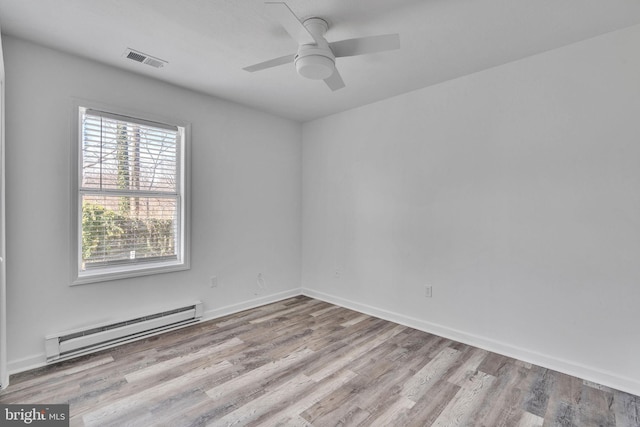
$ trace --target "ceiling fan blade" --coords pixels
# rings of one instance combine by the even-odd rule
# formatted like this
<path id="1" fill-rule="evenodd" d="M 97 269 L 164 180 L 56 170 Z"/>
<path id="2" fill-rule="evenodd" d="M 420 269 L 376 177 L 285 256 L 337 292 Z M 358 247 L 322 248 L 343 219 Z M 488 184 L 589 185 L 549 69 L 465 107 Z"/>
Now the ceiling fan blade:
<path id="1" fill-rule="evenodd" d="M 334 91 L 338 90 L 345 87 L 345 84 L 342 78 L 337 69 L 334 69 L 334 71 L 332 75 L 324 80 L 324 81 L 331 90 Z"/>
<path id="2" fill-rule="evenodd" d="M 300 44 L 315 44 L 316 42 L 313 36 L 304 26 L 286 3 L 280 2 L 265 2 L 266 5 L 271 16 L 281 24 L 290 36 Z"/>
<path id="3" fill-rule="evenodd" d="M 381 35 L 349 39 L 328 43 L 335 57 L 345 57 L 379 52 L 398 49 L 400 48 L 400 40 L 398 34 L 389 34 L 385 35 Z"/>
<path id="4" fill-rule="evenodd" d="M 256 64 L 243 68 L 244 71 L 253 72 L 258 71 L 277 66 L 293 62 L 296 54 L 290 54 L 277 58 L 276 58 Z"/>

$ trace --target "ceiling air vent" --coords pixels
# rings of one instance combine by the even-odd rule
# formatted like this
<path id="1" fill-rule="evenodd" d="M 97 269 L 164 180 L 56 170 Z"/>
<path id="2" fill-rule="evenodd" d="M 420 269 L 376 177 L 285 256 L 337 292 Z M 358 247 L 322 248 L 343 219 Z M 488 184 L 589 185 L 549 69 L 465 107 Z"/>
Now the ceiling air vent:
<path id="1" fill-rule="evenodd" d="M 127 48 L 123 54 L 123 57 L 138 62 L 152 66 L 156 68 L 160 68 L 169 62 L 151 56 L 141 52 L 133 50 L 134 49 Z"/>

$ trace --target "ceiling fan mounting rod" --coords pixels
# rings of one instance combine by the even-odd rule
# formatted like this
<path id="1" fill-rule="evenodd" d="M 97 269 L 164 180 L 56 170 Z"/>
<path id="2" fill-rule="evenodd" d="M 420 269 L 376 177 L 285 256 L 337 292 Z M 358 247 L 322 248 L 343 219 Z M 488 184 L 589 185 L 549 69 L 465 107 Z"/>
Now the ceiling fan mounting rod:
<path id="1" fill-rule="evenodd" d="M 315 38 L 318 36 L 323 38 L 327 31 L 329 27 L 328 23 L 324 19 L 316 17 L 312 17 L 304 20 L 303 25 Z"/>

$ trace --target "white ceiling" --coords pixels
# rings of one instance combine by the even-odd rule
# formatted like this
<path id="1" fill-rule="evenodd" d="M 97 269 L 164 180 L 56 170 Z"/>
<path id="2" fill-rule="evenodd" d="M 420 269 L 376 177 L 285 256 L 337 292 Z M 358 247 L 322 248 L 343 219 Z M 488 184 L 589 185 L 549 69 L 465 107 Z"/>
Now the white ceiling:
<path id="1" fill-rule="evenodd" d="M 262 0 L 0 0 L 0 26 L 5 33 L 202 92 L 248 105 L 288 118 L 305 121 L 362 105 L 492 67 L 618 29 L 640 23 L 640 0 L 286 0 L 289 7 L 301 18 L 320 16 L 331 24 L 326 36 L 328 41 L 388 33 L 400 33 L 401 50 L 362 56 L 337 59 L 337 65 L 347 87 L 332 93 L 322 81 L 307 80 L 297 75 L 292 63 L 256 73 L 243 72 L 242 67 L 297 51 L 297 45 L 279 25 L 268 17 Z M 122 55 L 127 46 L 170 62 L 165 68 L 157 69 L 125 59 Z"/>

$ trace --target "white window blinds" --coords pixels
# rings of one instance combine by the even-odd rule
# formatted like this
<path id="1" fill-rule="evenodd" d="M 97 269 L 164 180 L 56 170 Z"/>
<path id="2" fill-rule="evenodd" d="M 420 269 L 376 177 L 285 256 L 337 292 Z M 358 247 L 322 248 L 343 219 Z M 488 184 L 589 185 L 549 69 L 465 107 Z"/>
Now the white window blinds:
<path id="1" fill-rule="evenodd" d="M 180 179 L 181 175 L 181 128 L 89 109 L 80 109 L 80 134 L 81 147 L 79 195 L 81 219 L 79 272 L 116 267 L 131 267 L 152 262 L 170 262 L 180 259 L 181 209 Z"/>

